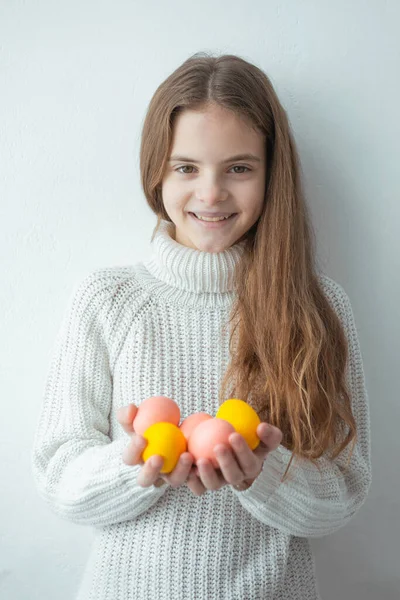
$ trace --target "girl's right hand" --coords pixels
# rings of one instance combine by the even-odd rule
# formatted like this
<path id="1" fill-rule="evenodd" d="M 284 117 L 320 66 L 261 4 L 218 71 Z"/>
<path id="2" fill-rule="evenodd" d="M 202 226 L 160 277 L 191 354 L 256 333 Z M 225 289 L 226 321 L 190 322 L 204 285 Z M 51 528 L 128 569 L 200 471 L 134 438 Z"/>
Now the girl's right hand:
<path id="1" fill-rule="evenodd" d="M 182 453 L 175 467 L 170 473 L 166 474 L 160 473 L 163 463 L 162 457 L 158 455 L 150 458 L 144 463 L 141 457 L 143 451 L 147 444 L 147 440 L 142 436 L 134 432 L 133 427 L 133 421 L 137 413 L 138 407 L 132 403 L 119 409 L 117 413 L 117 419 L 125 431 L 131 438 L 130 442 L 123 451 L 123 461 L 128 465 L 135 465 L 139 464 L 143 466 L 137 477 L 137 483 L 143 487 L 148 487 L 153 484 L 159 487 L 164 483 L 168 483 L 173 487 L 178 487 L 185 483 L 190 488 L 195 495 L 202 495 L 206 490 L 197 474 L 197 467 L 193 463 L 193 456 L 188 452 Z"/>

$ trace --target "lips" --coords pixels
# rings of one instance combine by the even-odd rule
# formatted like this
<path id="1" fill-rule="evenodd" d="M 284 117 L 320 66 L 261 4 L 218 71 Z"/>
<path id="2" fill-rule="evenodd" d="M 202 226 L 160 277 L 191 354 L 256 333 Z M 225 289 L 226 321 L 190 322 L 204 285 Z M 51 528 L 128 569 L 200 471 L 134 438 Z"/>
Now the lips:
<path id="1" fill-rule="evenodd" d="M 229 217 L 237 213 L 226 213 L 228 212 L 220 213 L 207 213 L 200 211 L 190 211 L 191 213 L 195 215 L 199 215 L 201 217 L 210 218 L 225 217 Z"/>
<path id="2" fill-rule="evenodd" d="M 225 219 L 221 219 L 214 221 L 212 220 L 210 221 L 197 218 L 195 214 L 190 212 L 189 215 L 194 221 L 198 226 L 204 229 L 219 229 L 227 228 L 229 224 L 233 223 L 238 213 L 233 213 L 229 218 Z"/>
<path id="3" fill-rule="evenodd" d="M 238 213 L 233 213 L 221 215 L 202 215 L 201 213 L 197 213 L 192 212 L 188 213 L 192 215 L 196 218 L 198 218 L 198 214 L 201 216 L 199 217 L 210 218 L 219 218 L 224 217 L 226 221 L 227 220 L 233 216 L 234 216 Z M 228 217 L 228 219 L 225 218 Z"/>

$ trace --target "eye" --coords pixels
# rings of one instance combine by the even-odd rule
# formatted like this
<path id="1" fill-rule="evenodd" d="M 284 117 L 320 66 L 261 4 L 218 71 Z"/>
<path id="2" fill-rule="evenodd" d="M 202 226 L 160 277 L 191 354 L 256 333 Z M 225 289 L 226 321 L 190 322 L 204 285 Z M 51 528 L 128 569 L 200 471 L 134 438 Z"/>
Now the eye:
<path id="1" fill-rule="evenodd" d="M 187 168 L 193 168 L 193 166 L 189 165 L 184 165 L 182 166 L 177 168 L 176 170 L 177 172 L 181 172 L 180 169 Z M 190 174 L 192 173 L 183 172 L 185 173 L 181 173 L 184 174 Z"/>
<path id="2" fill-rule="evenodd" d="M 234 169 L 247 169 L 245 170 L 250 171 L 250 169 L 248 167 L 244 166 L 238 166 L 240 165 L 232 167 Z M 236 171 L 236 174 L 241 174 L 247 171 L 242 171 L 241 173 L 237 173 Z"/>
<path id="3" fill-rule="evenodd" d="M 195 168 L 191 165 L 184 165 L 174 170 L 183 174 L 192 174 L 192 172 L 182 172 L 181 169 L 185 169 L 187 168 L 191 169 Z M 243 171 L 239 172 L 235 171 L 235 174 L 242 174 L 252 170 L 245 166 L 235 165 L 237 166 L 232 167 L 232 169 L 245 169 L 245 171 Z"/>

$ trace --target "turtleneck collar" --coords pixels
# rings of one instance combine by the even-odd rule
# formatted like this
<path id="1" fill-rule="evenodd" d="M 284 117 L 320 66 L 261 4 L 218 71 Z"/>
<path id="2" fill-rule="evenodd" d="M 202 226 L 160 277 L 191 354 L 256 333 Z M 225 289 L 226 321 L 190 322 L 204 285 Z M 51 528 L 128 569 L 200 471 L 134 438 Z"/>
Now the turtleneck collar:
<path id="1" fill-rule="evenodd" d="M 186 292 L 193 292 L 198 294 L 209 293 L 220 294 L 226 292 L 234 291 L 234 283 L 233 279 L 235 268 L 244 252 L 245 240 L 237 243 L 227 249 L 218 253 L 207 252 L 187 247 L 175 241 L 174 236 L 175 224 L 166 220 L 162 220 L 151 244 L 152 252 L 150 257 L 143 263 L 146 268 L 154 277 L 168 285 Z"/>

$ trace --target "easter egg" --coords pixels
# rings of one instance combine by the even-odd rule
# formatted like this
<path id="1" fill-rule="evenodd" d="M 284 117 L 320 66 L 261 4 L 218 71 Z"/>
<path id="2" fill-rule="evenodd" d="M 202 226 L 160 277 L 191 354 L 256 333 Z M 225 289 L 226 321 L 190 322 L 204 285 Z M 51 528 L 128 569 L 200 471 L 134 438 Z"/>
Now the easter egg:
<path id="1" fill-rule="evenodd" d="M 256 430 L 261 421 L 257 413 L 252 407 L 242 400 L 238 399 L 228 399 L 220 406 L 218 412 L 217 410 L 216 418 L 223 419 L 231 424 L 238 433 L 242 435 L 252 450 L 254 450 L 259 445 L 260 440 L 256 432 Z"/>
<path id="2" fill-rule="evenodd" d="M 170 473 L 175 467 L 181 454 L 187 450 L 186 438 L 180 430 L 178 426 L 168 422 L 158 422 L 153 424 L 142 434 L 148 443 L 142 453 L 141 458 L 145 463 L 151 456 L 158 455 L 165 459 L 160 473 Z"/>
<path id="3" fill-rule="evenodd" d="M 199 412 L 190 415 L 183 420 L 179 427 L 182 432 L 185 436 L 188 441 L 191 434 L 195 427 L 197 427 L 200 423 L 205 421 L 205 420 L 213 418 L 212 416 L 207 413 L 203 412 Z"/>
<path id="4" fill-rule="evenodd" d="M 188 450 L 193 456 L 196 462 L 200 458 L 206 458 L 210 460 L 215 468 L 219 468 L 219 464 L 214 453 L 214 447 L 221 443 L 230 447 L 229 436 L 236 431 L 231 424 L 224 420 L 215 418 L 211 418 L 204 421 L 196 426 L 189 437 L 188 446 Z"/>
<path id="5" fill-rule="evenodd" d="M 178 426 L 180 419 L 180 409 L 176 402 L 170 398 L 163 396 L 154 396 L 146 399 L 139 405 L 136 416 L 133 422 L 133 430 L 138 434 L 143 436 L 144 432 L 153 424 L 159 422 L 168 422 Z"/>

